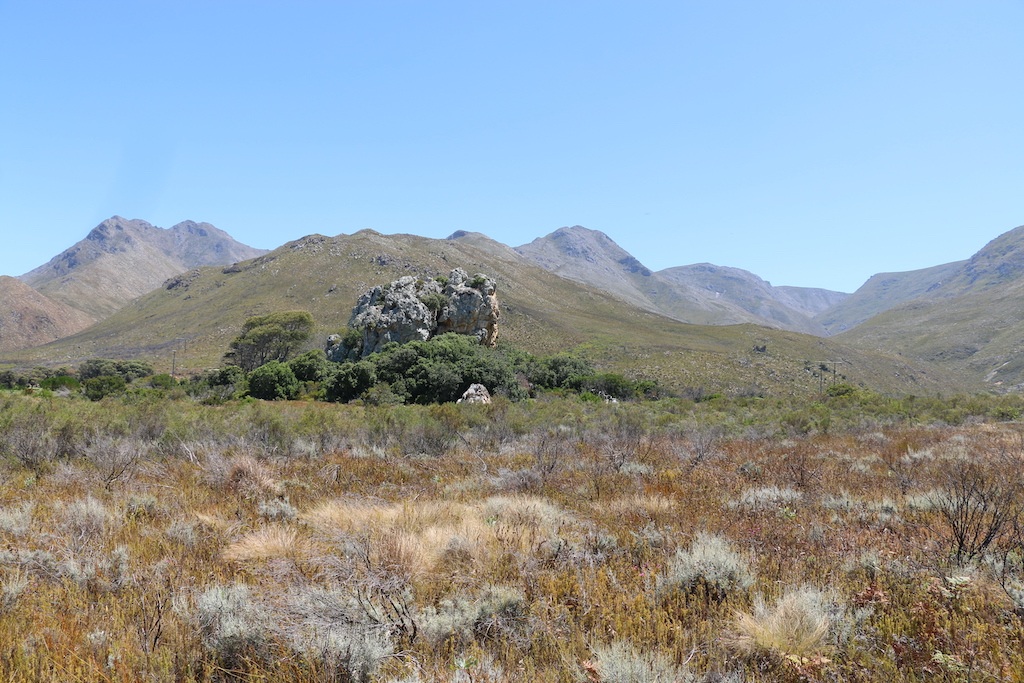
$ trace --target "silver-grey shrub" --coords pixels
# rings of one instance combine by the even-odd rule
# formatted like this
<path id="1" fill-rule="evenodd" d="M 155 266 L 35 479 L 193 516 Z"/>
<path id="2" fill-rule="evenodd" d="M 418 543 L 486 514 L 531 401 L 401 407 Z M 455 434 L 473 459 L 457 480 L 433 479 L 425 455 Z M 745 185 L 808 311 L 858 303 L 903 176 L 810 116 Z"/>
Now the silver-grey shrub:
<path id="1" fill-rule="evenodd" d="M 23 502 L 19 504 L 4 507 L 0 507 L 0 532 L 16 536 L 20 536 L 25 535 L 28 531 L 30 526 L 35 504 L 31 502 Z"/>
<path id="2" fill-rule="evenodd" d="M 659 577 L 657 591 L 660 597 L 675 591 L 693 592 L 702 586 L 722 600 L 730 592 L 747 589 L 755 583 L 748 557 L 738 551 L 729 540 L 721 536 L 701 532 L 696 536 L 688 549 L 679 551 L 667 564 L 665 572 Z"/>
<path id="3" fill-rule="evenodd" d="M 525 608 L 526 602 L 525 596 L 521 590 L 509 586 L 489 585 L 477 597 L 458 596 L 441 600 L 437 607 L 429 606 L 423 609 L 417 617 L 419 632 L 426 642 L 438 647 L 447 642 L 462 647 L 475 638 L 485 638 L 504 639 L 513 638 L 520 634 L 526 622 Z"/>
<path id="4" fill-rule="evenodd" d="M 260 653 L 268 643 L 270 634 L 268 614 L 261 605 L 253 601 L 250 589 L 241 583 L 231 586 L 216 586 L 207 590 L 198 597 L 196 605 L 196 615 L 204 646 L 221 665 L 229 669 L 237 668 L 250 656 Z"/>
<path id="5" fill-rule="evenodd" d="M 779 507 L 798 502 L 803 499 L 803 493 L 789 487 L 784 488 L 774 485 L 763 487 L 748 489 L 743 492 L 737 500 L 731 500 L 727 502 L 727 506 L 732 509 L 743 508 L 762 511 L 775 509 Z"/>
<path id="6" fill-rule="evenodd" d="M 394 654 L 394 645 L 385 627 L 351 624 L 308 630 L 293 640 L 293 648 L 302 653 L 309 659 L 318 663 L 321 668 L 321 679 L 368 683 L 382 660 Z"/>
<path id="7" fill-rule="evenodd" d="M 695 679 L 685 666 L 676 665 L 668 655 L 662 653 L 647 651 L 638 651 L 629 642 L 616 641 L 608 645 L 595 647 L 594 654 L 598 674 L 602 683 L 691 683 Z"/>

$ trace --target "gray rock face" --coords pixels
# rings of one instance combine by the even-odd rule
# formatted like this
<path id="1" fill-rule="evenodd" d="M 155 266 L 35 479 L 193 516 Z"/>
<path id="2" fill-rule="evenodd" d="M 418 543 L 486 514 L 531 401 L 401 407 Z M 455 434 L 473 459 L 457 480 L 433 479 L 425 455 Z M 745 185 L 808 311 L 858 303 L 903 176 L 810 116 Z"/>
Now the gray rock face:
<path id="1" fill-rule="evenodd" d="M 473 383 L 464 393 L 462 397 L 457 400 L 457 403 L 488 404 L 492 403 L 490 393 L 484 385 L 477 383 Z"/>
<path id="2" fill-rule="evenodd" d="M 425 341 L 437 335 L 452 332 L 476 337 L 483 344 L 493 347 L 496 342 L 498 321 L 500 314 L 494 281 L 482 274 L 470 278 L 464 270 L 457 268 L 450 273 L 445 284 L 434 280 L 420 280 L 407 276 L 386 285 L 375 287 L 362 295 L 352 312 L 350 326 L 362 332 L 362 357 L 380 351 L 385 344 L 394 341 L 402 344 L 417 340 Z M 348 351 L 335 340 L 329 340 L 328 356 L 340 360 Z"/>

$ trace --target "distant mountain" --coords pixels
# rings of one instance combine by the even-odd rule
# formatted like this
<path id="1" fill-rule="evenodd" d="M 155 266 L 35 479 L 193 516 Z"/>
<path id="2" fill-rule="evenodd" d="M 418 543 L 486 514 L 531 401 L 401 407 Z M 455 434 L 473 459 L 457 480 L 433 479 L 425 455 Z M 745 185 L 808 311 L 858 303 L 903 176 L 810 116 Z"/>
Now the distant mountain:
<path id="1" fill-rule="evenodd" d="M 851 301 L 865 308 L 887 296 L 886 303 L 898 302 L 837 336 L 843 341 L 865 349 L 884 349 L 910 359 L 932 363 L 958 373 L 971 380 L 981 380 L 1002 388 L 1024 388 L 1024 229 L 1024 225 L 997 237 L 968 260 L 913 272 L 875 276 L 847 301 L 821 315 L 834 315 Z"/>
<path id="2" fill-rule="evenodd" d="M 852 294 L 816 315 L 815 320 L 824 326 L 831 335 L 853 328 L 880 313 L 936 291 L 958 273 L 967 261 L 961 261 L 913 271 L 876 274 Z"/>
<path id="3" fill-rule="evenodd" d="M 812 290 L 794 287 L 780 288 L 743 269 L 718 266 L 706 263 L 702 263 L 660 270 L 655 275 L 690 291 L 700 291 L 719 300 L 727 302 L 776 326 L 826 337 L 828 332 L 812 319 L 814 304 L 822 299 L 841 300 L 846 294 L 827 290 Z"/>
<path id="4" fill-rule="evenodd" d="M 603 233 L 577 226 L 563 228 L 515 249 L 557 275 L 603 289 L 622 299 L 647 310 L 655 311 L 676 319 L 697 324 L 716 325 L 752 323 L 824 336 L 828 333 L 823 326 L 811 319 L 824 301 L 835 302 L 844 297 L 843 293 L 797 288 L 778 288 L 747 271 L 708 264 L 684 266 L 653 272 Z"/>
<path id="5" fill-rule="evenodd" d="M 847 299 L 851 294 L 826 289 L 789 286 L 776 286 L 772 288 L 780 298 L 788 295 L 791 307 L 809 316 L 815 316 Z"/>
<path id="6" fill-rule="evenodd" d="M 952 384 L 944 375 L 875 353 L 853 350 L 822 338 L 750 324 L 719 327 L 690 325 L 632 305 L 598 288 L 563 278 L 537 265 L 533 260 L 482 235 L 469 233 L 446 241 L 407 235 L 382 235 L 368 230 L 334 237 L 310 235 L 257 258 L 226 267 L 200 267 L 179 274 L 154 291 L 129 303 L 115 314 L 77 334 L 39 348 L 4 355 L 4 361 L 26 366 L 39 363 L 76 364 L 90 357 L 135 358 L 152 361 L 160 372 L 171 369 L 172 354 L 179 372 L 216 367 L 247 317 L 283 310 L 309 310 L 318 325 L 318 347 L 328 334 L 345 328 L 358 297 L 369 288 L 408 275 L 421 280 L 447 274 L 453 267 L 489 274 L 496 282 L 501 308 L 498 337 L 530 352 L 545 353 L 575 349 L 594 359 L 601 367 L 676 388 L 700 388 L 727 393 L 748 391 L 781 394 L 818 391 L 818 380 L 807 360 L 841 358 L 847 362 L 841 369 L 850 381 L 893 392 L 947 390 Z"/>
<path id="7" fill-rule="evenodd" d="M 53 301 L 16 279 L 8 276 L 0 276 L 0 353 L 42 345 L 82 330 L 92 322 L 90 316 L 78 310 Z"/>
<path id="8" fill-rule="evenodd" d="M 85 312 L 94 320 L 102 320 L 115 312 L 128 302 L 159 287 L 166 279 L 197 266 L 212 265 L 226 265 L 258 256 L 267 252 L 238 243 L 226 233 L 207 223 L 181 222 L 168 229 L 159 228 L 141 220 L 128 220 L 116 215 L 94 228 L 86 237 L 45 264 L 17 278 L 54 301 Z"/>

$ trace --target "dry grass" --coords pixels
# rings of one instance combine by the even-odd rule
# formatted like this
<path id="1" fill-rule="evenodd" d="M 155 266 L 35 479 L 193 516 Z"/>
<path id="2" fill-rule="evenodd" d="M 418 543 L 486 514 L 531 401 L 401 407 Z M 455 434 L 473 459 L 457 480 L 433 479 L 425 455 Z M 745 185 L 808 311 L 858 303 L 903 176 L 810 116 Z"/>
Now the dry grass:
<path id="1" fill-rule="evenodd" d="M 225 562 L 240 562 L 266 560 L 274 558 L 294 558 L 304 554 L 307 547 L 296 530 L 278 526 L 272 526 L 247 534 L 229 545 L 223 552 L 221 556 Z"/>
<path id="2" fill-rule="evenodd" d="M 250 497 L 280 496 L 282 492 L 280 484 L 275 480 L 270 471 L 264 464 L 249 455 L 244 455 L 230 461 L 225 475 L 224 482 L 226 489 Z"/>
<path id="3" fill-rule="evenodd" d="M 728 643 L 741 654 L 750 657 L 767 654 L 792 655 L 803 658 L 821 654 L 826 649 L 831 620 L 824 606 L 822 593 L 814 588 L 789 589 L 770 608 L 760 601 L 752 612 L 737 612 L 733 625 L 734 633 L 727 638 Z"/>

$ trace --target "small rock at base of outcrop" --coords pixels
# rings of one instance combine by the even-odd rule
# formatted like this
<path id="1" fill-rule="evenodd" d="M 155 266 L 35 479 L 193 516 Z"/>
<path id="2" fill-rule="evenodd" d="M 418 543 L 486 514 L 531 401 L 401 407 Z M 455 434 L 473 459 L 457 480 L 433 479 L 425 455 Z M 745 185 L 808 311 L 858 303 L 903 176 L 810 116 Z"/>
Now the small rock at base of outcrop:
<path id="1" fill-rule="evenodd" d="M 466 391 L 461 398 L 457 400 L 457 403 L 486 404 L 491 404 L 491 397 L 486 387 L 483 384 L 473 383 Z"/>
<path id="2" fill-rule="evenodd" d="M 361 296 L 353 310 L 349 325 L 362 333 L 362 358 L 381 350 L 389 342 L 407 343 L 415 340 L 425 341 L 437 335 L 452 332 L 476 337 L 482 344 L 493 347 L 496 343 L 498 322 L 500 311 L 493 280 L 482 274 L 470 278 L 464 270 L 458 268 L 450 272 L 447 281 L 420 280 L 408 275 L 388 284 L 370 289 Z M 335 339 L 328 342 L 327 354 L 333 360 L 343 360 L 352 353 Z"/>

